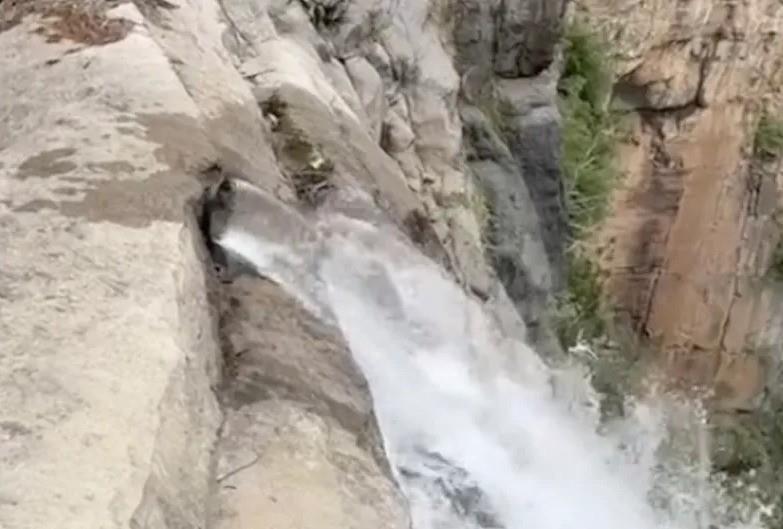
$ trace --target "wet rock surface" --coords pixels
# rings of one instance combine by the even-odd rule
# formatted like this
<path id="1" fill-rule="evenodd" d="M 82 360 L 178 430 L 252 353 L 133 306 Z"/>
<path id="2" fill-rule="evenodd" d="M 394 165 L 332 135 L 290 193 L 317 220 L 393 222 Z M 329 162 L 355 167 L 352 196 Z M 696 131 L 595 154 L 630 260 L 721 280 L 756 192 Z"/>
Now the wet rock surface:
<path id="1" fill-rule="evenodd" d="M 427 491 L 433 497 L 442 496 L 448 503 L 447 507 L 460 522 L 460 526 L 471 526 L 484 529 L 499 529 L 503 527 L 499 522 L 485 495 L 465 470 L 455 465 L 440 454 L 422 449 L 417 450 L 416 465 L 403 465 L 399 468 L 402 477 L 412 485 L 419 489 Z"/>

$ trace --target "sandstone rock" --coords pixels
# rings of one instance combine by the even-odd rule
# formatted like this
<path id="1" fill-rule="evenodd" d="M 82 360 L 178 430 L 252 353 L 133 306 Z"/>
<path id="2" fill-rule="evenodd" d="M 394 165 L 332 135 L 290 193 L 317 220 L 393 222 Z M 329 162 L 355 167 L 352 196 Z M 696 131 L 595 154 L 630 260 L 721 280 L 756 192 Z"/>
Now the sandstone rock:
<path id="1" fill-rule="evenodd" d="M 779 342 L 780 332 L 769 327 L 779 301 L 773 301 L 765 275 L 771 248 L 778 237 L 772 218 L 779 202 L 774 183 L 779 168 L 761 167 L 747 156 L 755 125 L 754 116 L 765 100 L 775 108 L 779 90 L 772 85 L 779 75 L 781 46 L 772 36 L 783 28 L 783 10 L 778 3 L 765 0 L 750 2 L 648 2 L 643 1 L 583 2 L 575 13 L 608 37 L 619 52 L 615 95 L 639 111 L 633 142 L 622 146 L 619 158 L 625 183 L 614 197 L 614 210 L 599 235 L 603 265 L 609 276 L 607 288 L 619 312 L 626 315 L 639 331 L 661 346 L 672 377 L 686 384 L 703 384 L 716 390 L 718 406 L 734 409 L 752 408 L 762 384 L 758 377 L 763 355 L 748 354 Z"/>

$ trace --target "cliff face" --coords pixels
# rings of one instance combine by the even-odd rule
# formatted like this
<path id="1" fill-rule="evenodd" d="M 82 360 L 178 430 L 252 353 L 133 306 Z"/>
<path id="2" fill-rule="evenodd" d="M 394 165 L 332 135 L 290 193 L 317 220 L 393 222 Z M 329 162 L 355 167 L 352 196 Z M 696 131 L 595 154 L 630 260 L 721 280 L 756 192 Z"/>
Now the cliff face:
<path id="1" fill-rule="evenodd" d="M 531 341 L 547 354 L 556 350 L 546 318 L 553 292 L 562 286 L 566 228 L 560 165 L 560 117 L 557 104 L 557 83 L 559 75 L 559 36 L 562 29 L 565 1 L 536 0 L 516 3 L 500 2 L 463 1 L 455 4 L 453 33 L 457 68 L 462 78 L 461 116 L 464 134 L 464 152 L 468 174 L 481 188 L 487 211 L 484 238 L 488 259 L 527 323 Z"/>
<path id="2" fill-rule="evenodd" d="M 366 385 L 338 331 L 316 320 L 274 284 L 242 271 L 215 269 L 203 236 L 219 218 L 203 218 L 204 194 L 228 174 L 251 183 L 273 199 L 250 207 L 316 209 L 338 189 L 359 189 L 373 196 L 379 209 L 480 299 L 505 299 L 496 284 L 498 275 L 531 326 L 531 338 L 556 350 L 540 316 L 559 275 L 562 222 L 559 186 L 555 56 L 562 4 L 545 1 L 465 2 L 418 1 L 210 0 L 88 2 L 0 1 L 0 303 L 0 524 L 7 529 L 109 527 L 167 528 L 409 527 L 408 511 L 388 468 Z"/>
<path id="3" fill-rule="evenodd" d="M 770 372 L 768 361 L 776 357 L 781 337 L 781 292 L 768 273 L 781 231 L 777 220 L 781 175 L 776 162 L 754 156 L 754 136 L 763 109 L 775 112 L 779 99 L 783 10 L 778 2 L 765 1 L 627 1 L 586 1 L 576 5 L 575 15 L 607 37 L 616 56 L 613 107 L 626 112 L 633 131 L 620 148 L 618 159 L 624 180 L 613 198 L 613 211 L 597 235 L 602 267 L 607 276 L 606 290 L 620 315 L 661 350 L 664 367 L 673 378 L 688 385 L 701 384 L 713 389 L 721 406 L 731 409 L 755 407 Z"/>

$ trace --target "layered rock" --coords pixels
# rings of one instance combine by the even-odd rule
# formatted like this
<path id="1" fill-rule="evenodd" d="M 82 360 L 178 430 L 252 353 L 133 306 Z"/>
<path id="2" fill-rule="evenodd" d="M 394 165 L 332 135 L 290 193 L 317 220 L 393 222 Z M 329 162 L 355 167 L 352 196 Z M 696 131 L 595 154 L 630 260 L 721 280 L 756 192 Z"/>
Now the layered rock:
<path id="1" fill-rule="evenodd" d="M 766 382 L 768 351 L 780 342 L 780 288 L 771 282 L 767 273 L 780 231 L 774 218 L 779 206 L 780 170 L 774 165 L 753 158 L 753 135 L 762 107 L 776 111 L 779 95 L 781 45 L 778 36 L 783 26 L 783 11 L 778 3 L 764 0 L 703 2 L 621 0 L 612 2 L 582 1 L 575 14 L 608 38 L 616 55 L 616 79 L 613 104 L 634 123 L 631 138 L 621 146 L 619 160 L 625 178 L 613 201 L 613 212 L 598 234 L 602 265 L 607 274 L 607 291 L 622 317 L 661 348 L 664 367 L 677 381 L 713 388 L 721 407 L 746 409 L 755 405 Z"/>

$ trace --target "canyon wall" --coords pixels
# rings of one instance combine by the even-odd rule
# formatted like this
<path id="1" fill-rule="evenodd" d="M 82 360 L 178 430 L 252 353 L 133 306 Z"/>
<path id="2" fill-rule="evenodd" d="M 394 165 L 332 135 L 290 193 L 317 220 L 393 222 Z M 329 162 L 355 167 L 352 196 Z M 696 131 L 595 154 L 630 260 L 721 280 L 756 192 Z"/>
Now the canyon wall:
<path id="1" fill-rule="evenodd" d="M 776 159 L 754 154 L 754 137 L 763 111 L 779 116 L 782 47 L 783 9 L 779 3 L 765 0 L 731 1 L 587 1 L 574 4 L 574 16 L 608 40 L 614 61 L 615 81 L 611 106 L 624 114 L 631 130 L 620 146 L 618 158 L 623 180 L 613 198 L 612 212 L 596 235 L 607 293 L 621 318 L 657 347 L 667 374 L 687 386 L 702 385 L 713 391 L 721 408 L 750 410 L 757 405 L 780 357 L 782 285 L 769 273 L 780 234 L 779 214 L 781 173 Z"/>

